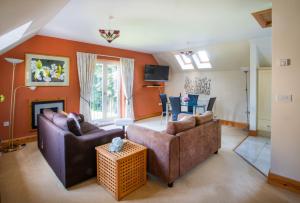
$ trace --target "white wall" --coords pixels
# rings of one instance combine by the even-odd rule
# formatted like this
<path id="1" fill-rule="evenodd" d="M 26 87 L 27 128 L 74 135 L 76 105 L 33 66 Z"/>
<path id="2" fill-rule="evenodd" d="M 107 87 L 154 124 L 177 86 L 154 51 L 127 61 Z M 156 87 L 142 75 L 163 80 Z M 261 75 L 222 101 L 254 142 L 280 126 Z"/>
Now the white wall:
<path id="1" fill-rule="evenodd" d="M 299 44 L 300 30 L 300 0 L 273 0 L 273 27 L 272 50 L 273 54 L 272 87 L 272 122 L 271 141 L 272 145 L 271 158 L 271 172 L 277 174 L 300 181 L 300 161 L 299 157 L 300 153 L 300 102 L 299 98 L 300 92 L 300 48 Z M 276 102 L 276 95 L 288 95 L 293 94 L 293 102 Z M 283 58 L 291 58 L 291 65 L 285 68 L 279 67 L 279 61 Z"/>
<path id="2" fill-rule="evenodd" d="M 217 97 L 215 105 L 214 113 L 218 118 L 231 121 L 240 122 L 246 123 L 246 106 L 245 83 L 245 74 L 239 70 L 222 70 L 218 71 L 196 71 L 174 72 L 170 73 L 170 81 L 166 85 L 166 92 L 168 96 L 178 96 L 180 92 L 183 94 L 185 93 L 184 88 L 185 77 L 187 76 L 191 78 L 198 77 L 202 78 L 205 77 L 212 80 L 211 83 L 211 95 L 209 96 L 200 95 L 199 100 L 203 99 L 207 101 L 211 97 L 215 96 Z"/>

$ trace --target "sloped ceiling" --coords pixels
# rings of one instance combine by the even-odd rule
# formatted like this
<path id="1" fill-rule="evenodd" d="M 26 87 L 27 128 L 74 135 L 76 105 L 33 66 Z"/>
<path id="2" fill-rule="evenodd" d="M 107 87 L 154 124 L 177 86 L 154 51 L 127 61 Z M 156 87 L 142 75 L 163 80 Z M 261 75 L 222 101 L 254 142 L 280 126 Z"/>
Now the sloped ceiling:
<path id="1" fill-rule="evenodd" d="M 244 41 L 239 41 L 223 43 L 213 45 L 197 47 L 191 48 L 187 50 L 192 50 L 196 52 L 200 50 L 205 50 L 208 54 L 210 61 L 212 65 L 212 69 L 195 69 L 199 71 L 216 70 L 229 70 L 238 69 L 241 67 L 249 67 L 250 59 L 250 49 L 248 40 L 242 40 Z M 164 65 L 169 65 L 174 72 L 178 72 L 183 71 L 177 62 L 174 56 L 175 53 L 179 53 L 178 52 L 165 52 L 155 53 L 154 56 L 158 63 Z"/>
<path id="2" fill-rule="evenodd" d="M 182 49 L 187 47 L 187 41 L 191 41 L 191 44 L 200 46 L 236 40 L 245 40 L 257 37 L 270 36 L 270 28 L 263 30 L 250 13 L 272 7 L 271 0 L 147 0 L 71 0 L 38 34 L 103 45 L 152 53 Z M 110 28 L 119 29 L 121 33 L 120 37 L 110 44 L 100 37 L 98 32 L 99 28 Z M 116 17 L 109 23 L 108 17 L 112 16 Z"/>
<path id="3" fill-rule="evenodd" d="M 31 25 L 23 36 L 22 39 L 3 50 L 0 53 L 1 54 L 14 47 L 37 33 L 40 29 L 42 27 L 58 13 L 65 5 L 69 0 L 0 0 L 0 17 L 1 21 L 0 26 L 0 36 L 28 22 L 32 21 Z"/>
<path id="4" fill-rule="evenodd" d="M 270 37 L 263 37 L 265 38 L 254 39 L 255 44 L 257 45 L 257 49 L 259 62 L 259 66 L 262 67 L 272 67 L 272 38 Z"/>

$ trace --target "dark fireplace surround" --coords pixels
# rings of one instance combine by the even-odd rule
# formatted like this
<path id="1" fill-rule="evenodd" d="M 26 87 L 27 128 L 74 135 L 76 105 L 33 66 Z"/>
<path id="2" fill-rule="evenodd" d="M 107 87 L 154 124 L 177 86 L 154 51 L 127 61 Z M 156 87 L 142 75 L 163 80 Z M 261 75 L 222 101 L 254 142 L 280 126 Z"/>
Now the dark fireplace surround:
<path id="1" fill-rule="evenodd" d="M 65 111 L 65 100 L 63 99 L 58 99 L 56 100 L 42 100 L 32 101 L 31 104 L 31 128 L 33 129 L 37 129 L 37 115 L 43 113 L 43 110 L 46 109 L 50 109 L 55 112 L 61 111 Z"/>

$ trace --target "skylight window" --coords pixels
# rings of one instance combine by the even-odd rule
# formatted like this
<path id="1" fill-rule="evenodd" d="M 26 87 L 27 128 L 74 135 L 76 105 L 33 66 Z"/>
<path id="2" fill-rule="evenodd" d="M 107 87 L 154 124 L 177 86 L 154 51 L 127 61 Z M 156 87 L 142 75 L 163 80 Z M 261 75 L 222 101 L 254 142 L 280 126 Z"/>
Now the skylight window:
<path id="1" fill-rule="evenodd" d="M 191 64 L 192 63 L 191 59 L 184 54 L 180 54 L 181 58 L 182 58 L 184 63 L 187 64 Z"/>
<path id="2" fill-rule="evenodd" d="M 206 51 L 198 51 L 197 53 L 192 56 L 195 63 L 198 69 L 208 68 L 212 68 L 209 58 Z"/>
<path id="3" fill-rule="evenodd" d="M 197 53 L 200 59 L 200 60 L 202 63 L 209 62 L 209 59 L 206 51 L 198 51 Z"/>
<path id="4" fill-rule="evenodd" d="M 179 54 L 175 55 L 175 57 L 177 61 L 183 70 L 192 69 L 194 69 L 194 67 L 192 63 L 192 60 L 190 58 L 183 54 Z"/>
<path id="5" fill-rule="evenodd" d="M 23 36 L 26 31 L 29 27 L 31 25 L 32 21 L 29 22 L 18 27 L 8 32 L 1 36 L 0 37 L 0 51 L 1 51 L 8 47 L 14 43 L 20 40 Z"/>

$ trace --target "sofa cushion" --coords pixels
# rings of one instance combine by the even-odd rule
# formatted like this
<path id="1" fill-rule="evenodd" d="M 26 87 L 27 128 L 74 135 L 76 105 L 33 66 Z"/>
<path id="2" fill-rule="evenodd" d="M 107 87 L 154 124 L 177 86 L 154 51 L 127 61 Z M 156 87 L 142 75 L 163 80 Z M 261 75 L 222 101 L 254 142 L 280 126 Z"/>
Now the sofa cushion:
<path id="1" fill-rule="evenodd" d="M 63 130 L 68 131 L 69 131 L 67 121 L 68 120 L 67 116 L 64 115 L 60 113 L 54 113 L 53 122 L 54 124 Z"/>
<path id="2" fill-rule="evenodd" d="M 82 134 L 84 134 L 96 132 L 102 131 L 104 129 L 100 129 L 94 125 L 88 122 L 82 122 L 81 124 L 80 122 L 81 130 Z"/>
<path id="3" fill-rule="evenodd" d="M 195 116 L 196 124 L 196 126 L 206 123 L 212 120 L 213 120 L 213 113 L 210 111 L 206 111 L 204 114 L 198 115 Z"/>
<path id="4" fill-rule="evenodd" d="M 81 118 L 79 117 L 80 116 L 75 113 L 70 113 L 66 116 L 69 118 L 74 119 L 74 121 L 76 124 L 78 129 L 80 129 L 81 128 L 80 123 Z"/>
<path id="5" fill-rule="evenodd" d="M 187 116 L 178 121 L 174 121 L 168 122 L 167 126 L 166 133 L 174 135 L 178 133 L 192 128 L 195 127 L 196 121 L 195 122 L 195 117 L 191 116 Z"/>
<path id="6" fill-rule="evenodd" d="M 52 122 L 53 122 L 53 119 L 55 112 L 54 112 L 50 109 L 43 109 L 43 114 L 46 118 Z"/>
<path id="7" fill-rule="evenodd" d="M 78 124 L 84 121 L 84 116 L 82 114 L 74 113 L 76 112 L 71 112 L 67 115 L 69 119 L 70 118 L 72 118 L 76 119 L 77 122 L 78 120 Z"/>
<path id="8" fill-rule="evenodd" d="M 76 119 L 72 118 L 68 118 L 67 121 L 68 130 L 77 136 L 81 136 L 82 134 L 81 129 L 79 123 Z"/>

